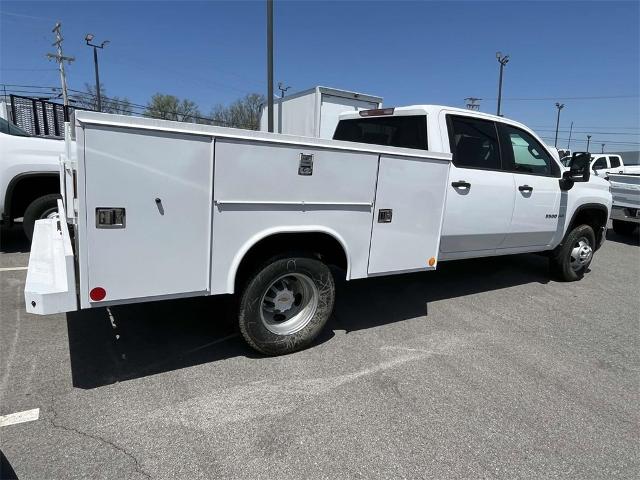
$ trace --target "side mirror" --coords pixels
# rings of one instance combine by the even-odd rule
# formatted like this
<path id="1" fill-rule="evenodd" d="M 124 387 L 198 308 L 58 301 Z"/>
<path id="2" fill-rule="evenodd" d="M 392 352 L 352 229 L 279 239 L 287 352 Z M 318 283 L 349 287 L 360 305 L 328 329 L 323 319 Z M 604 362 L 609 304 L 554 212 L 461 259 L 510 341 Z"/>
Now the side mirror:
<path id="1" fill-rule="evenodd" d="M 572 188 L 575 182 L 588 182 L 591 174 L 590 165 L 591 157 L 589 153 L 583 152 L 574 152 L 572 155 L 569 165 L 570 165 L 570 170 L 564 172 L 560 181 L 560 188 L 563 190 L 568 190 Z"/>

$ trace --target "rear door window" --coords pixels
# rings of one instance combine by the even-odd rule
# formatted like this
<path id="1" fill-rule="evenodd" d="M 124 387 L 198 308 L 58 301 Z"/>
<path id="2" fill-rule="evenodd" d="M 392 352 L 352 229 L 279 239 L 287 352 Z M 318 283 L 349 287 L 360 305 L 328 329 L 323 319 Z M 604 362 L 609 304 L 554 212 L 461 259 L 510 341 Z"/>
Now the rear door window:
<path id="1" fill-rule="evenodd" d="M 427 129 L 427 120 L 426 115 L 411 115 L 407 116 L 387 116 L 350 119 L 340 121 L 337 127 L 333 139 L 338 140 L 415 149 L 428 150 Z"/>
<path id="2" fill-rule="evenodd" d="M 456 167 L 467 168 L 495 170 L 502 168 L 498 138 L 494 122 L 476 118 L 448 115 L 448 121 L 450 145 L 453 156 L 453 162 Z"/>
<path id="3" fill-rule="evenodd" d="M 610 156 L 609 158 L 610 162 L 610 166 L 611 168 L 615 168 L 620 167 L 621 164 L 620 159 L 619 157 L 615 156 Z"/>

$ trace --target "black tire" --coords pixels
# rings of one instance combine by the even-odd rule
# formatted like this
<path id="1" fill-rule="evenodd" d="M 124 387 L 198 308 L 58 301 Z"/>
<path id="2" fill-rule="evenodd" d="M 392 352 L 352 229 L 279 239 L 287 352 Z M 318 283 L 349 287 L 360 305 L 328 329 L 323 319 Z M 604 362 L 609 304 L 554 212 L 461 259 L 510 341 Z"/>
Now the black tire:
<path id="1" fill-rule="evenodd" d="M 592 260 L 595 247 L 595 235 L 591 226 L 587 225 L 579 225 L 574 228 L 566 235 L 562 245 L 552 252 L 550 259 L 550 266 L 552 273 L 562 281 L 573 281 L 580 280 L 584 275 Z M 591 252 L 588 258 L 584 257 L 576 256 L 576 248 L 580 251 L 581 242 L 587 242 Z M 582 261 L 578 260 L 582 257 Z"/>
<path id="2" fill-rule="evenodd" d="M 614 232 L 620 235 L 632 235 L 637 226 L 635 223 L 618 220 L 613 220 L 612 225 Z"/>
<path id="3" fill-rule="evenodd" d="M 250 346 L 259 352 L 268 355 L 279 355 L 291 353 L 308 347 L 323 329 L 333 310 L 335 295 L 335 283 L 329 268 L 322 262 L 310 256 L 292 254 L 273 258 L 254 271 L 247 279 L 239 300 L 239 327 L 244 338 Z M 279 308 L 286 308 L 289 299 L 289 308 L 281 314 Z M 287 327 L 300 329 L 290 332 L 286 331 Z M 292 315 L 292 319 L 287 319 L 286 315 Z M 297 310 L 301 312 L 297 315 L 293 315 Z M 280 292 L 273 297 L 275 291 Z M 297 290 L 303 293 L 293 293 Z"/>
<path id="4" fill-rule="evenodd" d="M 57 212 L 57 200 L 62 197 L 58 194 L 48 194 L 36 199 L 27 206 L 23 216 L 23 230 L 30 242 L 32 239 L 36 219 L 37 220 L 45 218 L 52 213 Z"/>

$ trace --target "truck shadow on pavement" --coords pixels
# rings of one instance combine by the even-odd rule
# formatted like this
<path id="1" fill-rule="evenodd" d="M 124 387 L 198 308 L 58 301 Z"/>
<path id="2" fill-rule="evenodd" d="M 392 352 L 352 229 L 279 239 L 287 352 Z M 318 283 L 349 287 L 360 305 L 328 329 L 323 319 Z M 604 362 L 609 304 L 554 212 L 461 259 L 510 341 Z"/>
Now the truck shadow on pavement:
<path id="1" fill-rule="evenodd" d="M 127 305 L 67 313 L 67 322 L 73 386 L 88 389 L 238 356 L 258 359 L 262 357 L 248 347 L 238 333 L 235 323 L 235 302 L 231 296 L 182 299 Z M 350 332 L 402 321 L 426 315 L 429 302 L 530 283 L 547 283 L 549 279 L 547 259 L 536 255 L 519 255 L 443 263 L 437 271 L 385 277 L 347 282 L 337 281 L 337 299 L 334 314 L 316 344 L 330 341 L 336 329 Z"/>
<path id="2" fill-rule="evenodd" d="M 607 241 L 615 242 L 633 246 L 640 246 L 640 231 L 637 227 L 636 230 L 630 235 L 622 235 L 615 233 L 612 229 L 608 229 L 606 236 Z"/>

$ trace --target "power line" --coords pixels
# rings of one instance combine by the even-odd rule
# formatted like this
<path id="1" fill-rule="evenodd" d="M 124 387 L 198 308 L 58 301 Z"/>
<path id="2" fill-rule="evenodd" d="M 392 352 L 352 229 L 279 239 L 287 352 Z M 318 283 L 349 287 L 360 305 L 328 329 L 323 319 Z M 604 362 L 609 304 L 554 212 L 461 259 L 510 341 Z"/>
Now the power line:
<path id="1" fill-rule="evenodd" d="M 600 96 L 580 96 L 576 97 L 566 96 L 544 97 L 520 97 L 502 98 L 502 101 L 541 101 L 574 100 L 590 100 L 613 99 L 636 98 L 640 98 L 640 95 L 634 94 L 636 95 L 622 95 Z M 490 100 L 497 100 L 495 97 Z"/>

